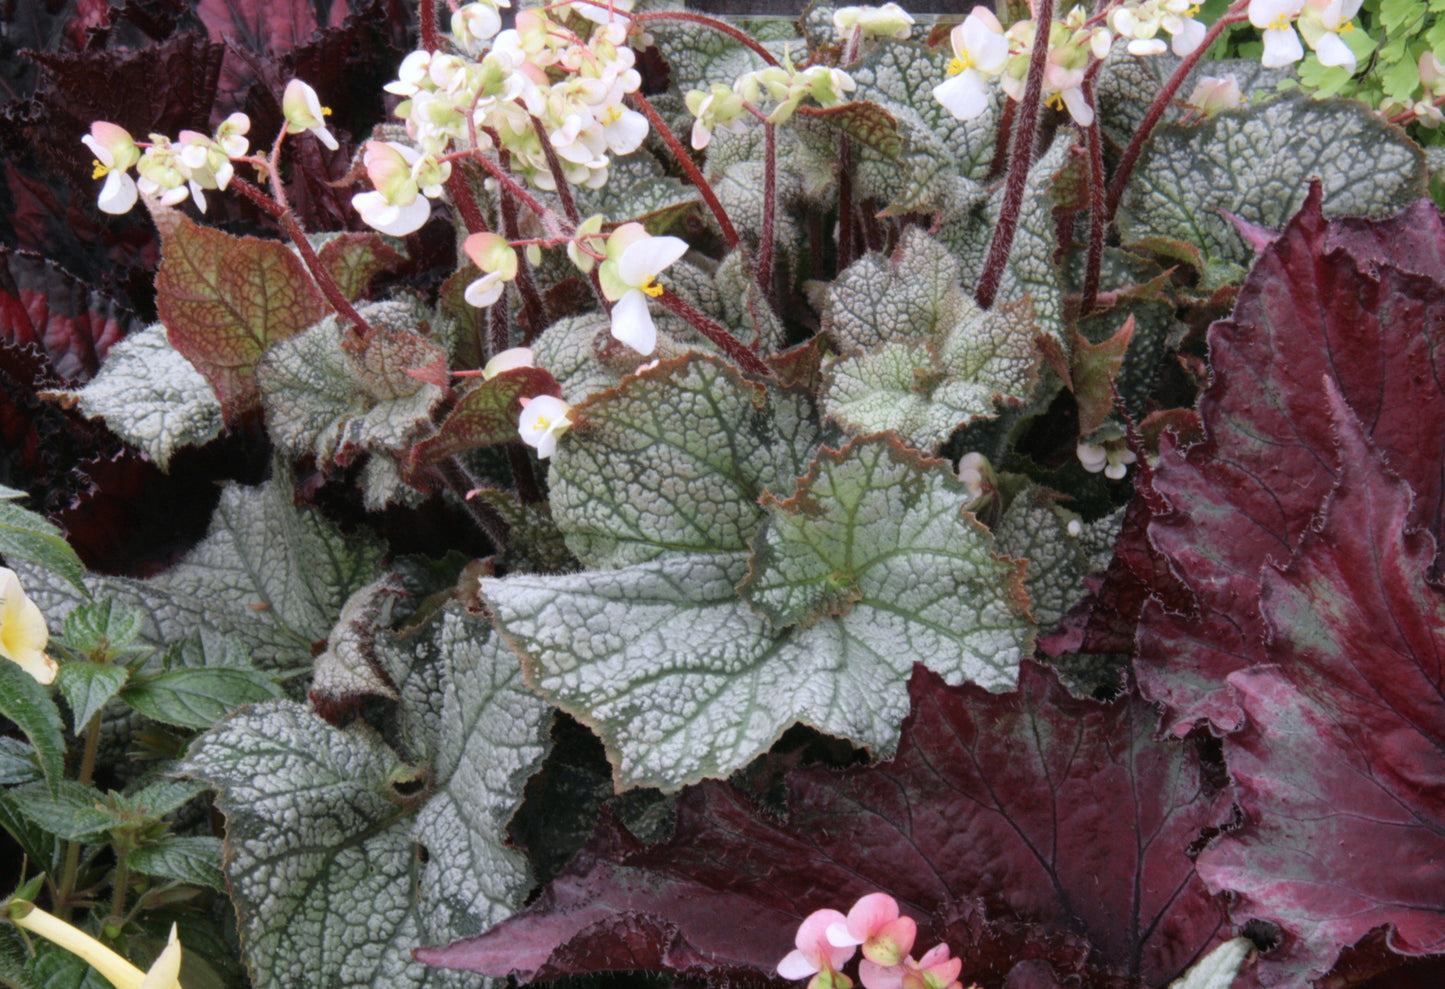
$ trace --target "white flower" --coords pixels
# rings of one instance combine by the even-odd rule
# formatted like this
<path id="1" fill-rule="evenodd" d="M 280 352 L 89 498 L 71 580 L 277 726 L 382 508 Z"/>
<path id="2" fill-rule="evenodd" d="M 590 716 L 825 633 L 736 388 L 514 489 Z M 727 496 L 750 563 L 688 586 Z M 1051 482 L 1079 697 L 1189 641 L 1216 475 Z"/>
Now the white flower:
<path id="1" fill-rule="evenodd" d="M 655 282 L 656 276 L 683 256 L 688 249 L 687 243 L 676 237 L 655 237 L 647 234 L 642 224 L 633 222 L 621 226 L 609 236 L 606 247 L 607 259 L 602 262 L 598 274 L 604 296 L 614 303 L 611 318 L 611 334 L 617 339 L 643 355 L 650 355 L 656 346 L 656 328 L 648 309 L 648 298 L 661 295 L 663 288 Z"/>
<path id="2" fill-rule="evenodd" d="M 915 20 L 894 2 L 888 2 L 880 7 L 864 6 L 849 6 L 838 8 L 834 14 L 835 29 L 842 40 L 847 41 L 855 31 L 861 31 L 864 37 L 889 37 L 899 40 L 908 39 Z"/>
<path id="3" fill-rule="evenodd" d="M 547 395 L 542 395 L 522 400 L 523 409 L 519 421 L 519 434 L 524 442 L 535 448 L 540 459 L 546 459 L 555 451 L 558 440 L 572 425 L 571 406 L 562 399 Z"/>
<path id="4" fill-rule="evenodd" d="M 1303 47 L 1292 25 L 1304 6 L 1304 0 L 1250 0 L 1248 14 L 1251 24 L 1263 32 L 1264 49 L 1260 63 L 1265 67 L 1277 68 L 1292 64 L 1303 58 Z"/>
<path id="5" fill-rule="evenodd" d="M 125 129 L 105 121 L 94 121 L 90 133 L 81 139 L 95 156 L 93 178 L 107 178 L 98 196 L 98 207 L 105 212 L 118 215 L 128 212 L 138 199 L 136 184 L 127 171 L 142 156 L 131 136 Z"/>
<path id="6" fill-rule="evenodd" d="M 298 79 L 292 79 L 288 83 L 283 94 L 282 107 L 287 123 L 287 133 L 295 135 L 309 130 L 327 149 L 336 150 L 339 144 L 325 125 L 324 118 L 331 113 L 330 109 L 321 105 L 316 91 L 307 84 Z"/>
<path id="7" fill-rule="evenodd" d="M 518 261 L 515 251 L 503 236 L 493 233 L 485 232 L 468 235 L 463 245 L 464 251 L 472 262 L 484 273 L 482 277 L 470 283 L 464 293 L 464 297 L 468 304 L 480 308 L 490 306 L 500 299 L 505 287 L 505 283 L 515 278 L 518 270 Z"/>
<path id="8" fill-rule="evenodd" d="M 1327 66 L 1344 66 L 1351 74 L 1357 69 L 1356 56 L 1340 37 L 1340 33 L 1353 29 L 1352 19 L 1360 8 L 1362 0 L 1308 0 L 1299 20 L 1300 31 L 1315 52 L 1321 64 Z"/>
<path id="9" fill-rule="evenodd" d="M 403 237 L 421 228 L 430 216 L 431 206 L 427 199 L 421 196 L 414 173 L 414 167 L 422 158 L 414 149 L 396 142 L 368 141 L 364 147 L 363 162 L 375 191 L 355 194 L 351 203 L 367 224 L 380 232 L 393 236 Z"/>
<path id="10" fill-rule="evenodd" d="M 1121 440 L 1100 445 L 1080 442 L 1075 450 L 1084 468 L 1091 473 L 1103 472 L 1110 480 L 1119 480 L 1125 477 L 1128 465 L 1136 461 L 1136 455 Z"/>
<path id="11" fill-rule="evenodd" d="M 506 371 L 534 366 L 534 353 L 532 349 L 527 347 L 515 347 L 501 351 L 490 359 L 482 369 L 483 380 L 488 380 Z"/>
<path id="12" fill-rule="evenodd" d="M 932 89 L 933 97 L 959 120 L 974 119 L 988 107 L 987 78 L 1001 72 L 1007 60 L 1009 46 L 997 18 L 987 8 L 975 7 L 965 20 L 954 28 L 949 36 L 955 56 L 947 68 L 951 78 Z"/>
<path id="13" fill-rule="evenodd" d="M 18 926 L 52 942 L 82 959 L 118 989 L 181 989 L 179 978 L 182 954 L 176 926 L 172 925 L 167 945 L 147 972 L 143 972 L 118 954 L 91 936 L 41 909 L 12 902 L 11 909 L 13 922 Z M 26 906 L 28 910 L 16 917 Z"/>

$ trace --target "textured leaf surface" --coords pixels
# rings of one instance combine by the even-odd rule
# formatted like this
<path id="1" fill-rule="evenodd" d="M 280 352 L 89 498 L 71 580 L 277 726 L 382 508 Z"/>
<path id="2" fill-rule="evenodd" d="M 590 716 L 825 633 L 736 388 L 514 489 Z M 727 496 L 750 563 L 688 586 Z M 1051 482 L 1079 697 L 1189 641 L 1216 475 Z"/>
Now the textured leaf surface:
<path id="1" fill-rule="evenodd" d="M 65 747 L 62 721 L 57 707 L 47 691 L 16 663 L 7 660 L 0 663 L 0 712 L 20 729 L 32 743 L 47 781 L 53 785 L 64 778 Z"/>
<path id="2" fill-rule="evenodd" d="M 122 666 L 104 665 L 87 662 L 70 662 L 61 665 L 56 677 L 56 685 L 65 697 L 72 714 L 72 728 L 75 735 L 82 736 L 91 717 L 103 707 L 105 703 L 117 693 L 129 678 L 129 671 Z"/>
<path id="3" fill-rule="evenodd" d="M 84 590 L 84 566 L 60 529 L 40 515 L 13 503 L 18 498 L 26 497 L 23 492 L 0 485 L 0 555 L 7 560 L 26 560 L 40 565 L 63 576 L 78 589 Z"/>
<path id="4" fill-rule="evenodd" d="M 1410 219 L 1387 220 L 1366 241 L 1364 259 L 1351 255 L 1352 229 L 1324 221 L 1314 196 L 1260 259 L 1243 287 L 1232 319 L 1215 322 L 1210 331 L 1212 383 L 1198 404 L 1208 438 L 1182 452 L 1166 436 L 1153 483 L 1173 511 L 1149 522 L 1149 538 L 1192 592 L 1201 615 L 1196 620 L 1151 603 L 1141 617 L 1136 665 L 1143 692 L 1171 708 L 1166 722 L 1179 733 L 1201 717 L 1228 731 L 1239 726 L 1242 717 L 1224 680 L 1231 672 L 1264 661 L 1265 627 L 1258 609 L 1260 568 L 1268 561 L 1286 562 L 1336 482 L 1336 438 L 1324 405 L 1322 380 L 1329 378 L 1387 460 L 1417 493 L 1411 521 L 1437 533 L 1445 491 L 1439 466 L 1445 453 L 1445 285 L 1394 266 L 1377 255 L 1378 240 Z"/>
<path id="5" fill-rule="evenodd" d="M 146 875 L 182 882 L 211 889 L 224 894 L 226 890 L 222 868 L 222 841 L 210 836 L 177 836 L 173 835 L 130 852 L 126 860 L 129 867 Z"/>
<path id="6" fill-rule="evenodd" d="M 87 416 L 104 418 L 109 429 L 143 451 L 165 471 L 173 454 L 180 448 L 204 444 L 219 435 L 224 424 L 220 404 L 208 380 L 168 340 L 164 324 L 155 324 L 130 336 L 113 348 L 100 373 L 77 393 L 81 411 Z"/>
<path id="7" fill-rule="evenodd" d="M 185 770 L 216 783 L 228 821 L 226 875 L 240 912 L 244 949 L 258 987 L 316 983 L 339 986 L 416 986 L 455 983 L 410 961 L 412 946 L 481 930 L 518 906 L 530 883 L 524 859 L 504 844 L 505 825 L 521 802 L 522 788 L 544 756 L 549 709 L 521 683 L 521 668 L 484 622 L 452 606 L 405 636 L 377 635 L 378 663 L 397 684 L 396 733 L 391 746 L 359 722 L 346 729 L 331 727 L 308 708 L 282 701 L 252 707 L 225 721 L 197 744 Z"/>
<path id="8" fill-rule="evenodd" d="M 323 300 L 297 256 L 282 243 L 251 238 L 237 238 L 181 217 L 174 231 L 165 238 L 162 264 L 156 276 L 157 308 L 173 346 L 211 382 L 227 422 L 259 403 L 254 374 L 257 361 L 272 343 L 294 336 L 318 321 L 326 311 Z"/>
<path id="9" fill-rule="evenodd" d="M 446 357 L 439 347 L 422 337 L 379 330 L 364 344 L 354 344 L 339 320 L 330 317 L 304 333 L 271 348 L 256 369 L 272 439 L 292 457 L 313 454 L 322 465 L 345 465 L 364 452 L 401 451 L 431 427 L 431 410 L 442 399 L 442 389 L 405 373 Z"/>
<path id="10" fill-rule="evenodd" d="M 1165 125 L 1158 128 L 1134 170 L 1116 218 L 1125 244 L 1153 237 L 1186 242 L 1201 250 L 1208 286 L 1238 281 L 1252 255 L 1221 209 L 1263 228 L 1280 229 L 1304 204 L 1309 178 L 1321 178 L 1325 189 L 1324 209 L 1331 214 L 1387 217 L 1425 194 L 1426 170 L 1418 147 L 1360 103 L 1292 94 L 1257 106 L 1223 112 L 1191 126 Z M 1278 190 L 1274 195 L 1260 195 L 1260 189 Z"/>
<path id="11" fill-rule="evenodd" d="M 1249 723 L 1243 732 L 1225 738 L 1225 753 L 1251 826 L 1227 837 L 1201 858 L 1201 873 L 1212 887 L 1234 890 L 1233 918 L 1239 922 L 1258 917 L 1279 923 L 1291 937 L 1272 961 L 1268 982 L 1285 983 L 1319 976 L 1331 967 L 1338 952 L 1380 925 L 1389 925 L 1389 946 L 1403 955 L 1435 954 L 1445 950 L 1445 921 L 1440 916 L 1438 892 L 1445 880 L 1445 809 L 1438 798 L 1445 775 L 1445 672 L 1445 594 L 1424 579 L 1437 553 L 1431 534 L 1410 529 L 1410 487 L 1390 474 L 1358 422 L 1335 395 L 1341 476 L 1318 525 L 1307 533 L 1287 568 L 1264 568 L 1262 609 L 1269 628 L 1267 659 L 1279 665 L 1229 676 Z M 1379 868 L 1383 859 L 1409 867 Z"/>
<path id="12" fill-rule="evenodd" d="M 339 234 L 327 240 L 319 249 L 318 256 L 347 299 L 353 302 L 363 295 L 372 278 L 383 271 L 400 264 L 404 259 L 402 255 L 387 245 L 378 234 L 349 232 Z"/>
<path id="13" fill-rule="evenodd" d="M 561 397 L 560 388 L 549 372 L 541 368 L 517 368 L 499 374 L 489 380 L 481 381 L 458 397 L 456 404 L 439 426 L 436 433 L 416 445 L 411 454 L 412 469 L 476 448 L 518 440 L 518 420 L 522 398 L 546 394 Z"/>
<path id="14" fill-rule="evenodd" d="M 233 484 L 223 492 L 208 534 L 181 562 L 156 578 L 143 581 L 124 578 L 92 578 L 86 583 L 97 597 L 111 597 L 144 613 L 142 641 L 157 648 L 199 632 L 205 637 L 233 635 L 249 650 L 252 661 L 261 669 L 284 670 L 310 664 L 312 643 L 325 639 L 351 592 L 373 579 L 381 549 L 366 535 L 344 535 L 313 510 L 295 507 L 290 476 L 279 468 L 268 483 L 255 489 Z M 82 602 L 73 587 L 30 567 L 21 577 L 42 611 L 54 621 Z"/>
<path id="15" fill-rule="evenodd" d="M 798 923 L 811 909 L 844 908 L 863 892 L 888 891 L 919 924 L 919 945 L 946 938 L 964 961 L 960 979 L 995 986 L 1024 958 L 1089 986 L 1125 984 L 1163 985 L 1205 954 L 1223 924 L 1222 912 L 1193 870 L 1186 848 L 1229 813 L 1229 798 L 1210 790 L 1190 746 L 1154 742 L 1152 710 L 1132 696 L 1110 704 L 1072 700 L 1048 673 L 1026 662 L 1017 694 L 991 695 L 973 686 L 951 690 L 923 671 L 911 681 L 913 706 L 896 759 L 846 772 L 812 767 L 789 774 L 787 819 L 762 810 L 741 791 L 713 782 L 690 790 L 681 797 L 676 834 L 660 844 L 644 845 L 612 820 L 532 906 L 480 938 L 421 955 L 425 960 L 528 981 L 584 972 L 645 968 L 715 985 L 771 983 Z"/>
<path id="16" fill-rule="evenodd" d="M 643 561 L 609 571 L 483 581 L 483 591 L 505 636 L 523 655 L 529 682 L 551 700 L 595 728 L 610 751 L 620 786 L 656 785 L 671 789 L 706 776 L 725 775 L 762 751 L 797 719 L 885 754 L 893 749 L 907 704 L 904 685 L 915 660 L 956 682 L 971 679 L 995 690 L 1012 686 L 1019 657 L 1033 641 L 1015 571 L 993 559 L 973 523 L 960 515 L 965 496 L 948 471 L 875 438 L 826 457 L 789 503 L 765 498 L 770 530 L 759 538 L 749 596 L 758 601 L 775 578 L 770 570 L 783 551 L 796 552 L 827 599 L 829 583 L 857 585 L 833 593 L 856 600 L 846 614 L 780 629 L 736 593 L 750 570 L 747 550 L 730 550 L 730 540 L 749 535 L 731 521 L 718 541 L 687 550 L 658 547 Z M 933 547 L 892 556 L 875 546 L 843 562 L 858 572 L 834 575 L 822 555 L 808 561 L 805 548 L 907 506 L 905 518 L 894 520 L 911 539 L 946 530 L 950 554 Z M 767 602 L 784 622 L 817 615 Z M 669 475 L 648 464 L 670 488 Z"/>
<path id="17" fill-rule="evenodd" d="M 735 552 L 744 550 L 763 513 L 756 503 L 765 488 L 786 489 L 804 472 L 820 438 L 817 423 L 802 400 L 779 394 L 771 404 L 764 386 L 744 381 L 732 368 L 708 357 L 667 361 L 574 409 L 574 425 L 553 457 L 551 499 L 555 519 L 574 555 L 590 566 L 613 567 L 650 560 L 667 551 Z"/>
<path id="18" fill-rule="evenodd" d="M 119 692 L 121 697 L 130 707 L 155 720 L 190 729 L 208 729 L 227 714 L 241 706 L 281 696 L 282 692 L 270 676 L 258 670 L 245 668 L 204 668 L 169 671 L 136 679 Z"/>
<path id="19" fill-rule="evenodd" d="M 1122 149 L 1127 146 L 1155 98 L 1179 66 L 1180 59 L 1171 53 L 1146 57 L 1127 55 L 1122 44 L 1113 50 L 1096 82 L 1096 96 L 1101 126 L 1106 137 Z M 1292 76 L 1289 71 L 1264 68 L 1257 59 L 1210 59 L 1202 59 L 1188 75 L 1178 91 L 1181 98 L 1187 98 L 1193 91 L 1199 77 L 1206 75 L 1220 78 L 1232 74 L 1240 88 L 1243 104 L 1248 105 L 1257 99 L 1275 96 L 1277 83 Z M 1185 108 L 1177 102 L 1165 111 L 1163 122 L 1177 122 L 1185 113 Z"/>
<path id="20" fill-rule="evenodd" d="M 1029 561 L 1023 585 L 1028 592 L 1032 614 L 1041 629 L 1050 629 L 1085 593 L 1084 577 L 1106 568 L 1113 556 L 1113 547 L 1124 509 L 1086 525 L 1073 513 L 1057 504 L 1057 496 L 1040 488 L 1032 487 L 1016 495 L 994 529 L 999 552 L 1009 557 Z M 1068 526 L 1075 521 L 1081 522 L 1077 534 L 1070 534 Z"/>
<path id="21" fill-rule="evenodd" d="M 822 307 L 822 325 L 840 352 L 874 348 L 887 341 L 903 341 L 932 336 L 961 317 L 972 303 L 959 289 L 960 268 L 958 260 L 944 245 L 917 228 L 908 228 L 891 256 L 870 252 L 844 270 L 828 287 Z"/>

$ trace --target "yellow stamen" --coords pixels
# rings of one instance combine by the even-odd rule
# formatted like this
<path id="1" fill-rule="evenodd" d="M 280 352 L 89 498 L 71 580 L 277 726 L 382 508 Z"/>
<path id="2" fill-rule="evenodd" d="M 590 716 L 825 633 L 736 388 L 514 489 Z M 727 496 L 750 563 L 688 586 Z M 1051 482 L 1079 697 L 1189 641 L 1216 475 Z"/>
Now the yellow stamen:
<path id="1" fill-rule="evenodd" d="M 650 297 L 655 298 L 659 297 L 664 291 L 662 286 L 656 283 L 655 278 L 649 276 L 648 280 L 639 287 L 644 293 Z"/>
<path id="2" fill-rule="evenodd" d="M 98 179 L 108 174 L 112 169 L 108 166 L 104 165 L 97 160 L 93 160 L 93 179 Z"/>
<path id="3" fill-rule="evenodd" d="M 1268 29 L 1275 30 L 1281 30 L 1286 29 L 1290 26 L 1291 18 L 1287 15 L 1282 14 L 1268 25 Z"/>
<path id="4" fill-rule="evenodd" d="M 959 74 L 965 70 L 969 66 L 962 60 L 956 57 L 950 61 L 946 71 L 950 76 Z"/>
<path id="5" fill-rule="evenodd" d="M 605 126 L 619 120 L 622 115 L 620 107 L 613 106 L 608 108 L 602 116 L 601 121 Z"/>
<path id="6" fill-rule="evenodd" d="M 1050 96 L 1046 99 L 1046 104 L 1051 107 L 1057 110 L 1063 110 L 1065 106 L 1061 94 L 1057 93 Z"/>
<path id="7" fill-rule="evenodd" d="M 534 423 L 534 431 L 541 432 L 546 432 L 550 427 L 550 421 L 544 417 L 539 416 Z"/>
<path id="8" fill-rule="evenodd" d="M 1344 23 L 1344 25 L 1337 29 L 1337 33 L 1345 33 L 1354 30 L 1355 26 L 1353 21 Z"/>
<path id="9" fill-rule="evenodd" d="M 333 113 L 332 108 L 324 106 L 321 108 L 323 116 L 331 116 Z"/>

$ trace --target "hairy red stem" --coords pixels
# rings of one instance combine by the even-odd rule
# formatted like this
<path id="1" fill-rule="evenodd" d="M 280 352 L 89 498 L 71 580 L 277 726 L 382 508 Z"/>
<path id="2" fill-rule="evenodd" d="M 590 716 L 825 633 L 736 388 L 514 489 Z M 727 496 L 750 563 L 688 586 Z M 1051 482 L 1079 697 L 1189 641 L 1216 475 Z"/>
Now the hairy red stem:
<path id="1" fill-rule="evenodd" d="M 762 225 L 757 266 L 757 280 L 762 297 L 771 303 L 775 232 L 776 190 L 776 125 L 768 121 L 764 124 L 765 142 L 765 163 L 762 214 Z"/>
<path id="2" fill-rule="evenodd" d="M 690 153 L 640 91 L 630 95 L 630 100 L 646 118 L 652 128 L 664 141 L 693 185 L 699 192 L 718 224 L 730 250 L 737 247 L 740 237 L 726 212 L 706 178 L 693 160 Z"/>
<path id="3" fill-rule="evenodd" d="M 989 309 L 995 300 L 1016 232 L 1029 171 L 1040 109 L 1041 95 L 1053 9 L 1052 0 L 1038 0 L 1035 16 L 1036 26 L 1024 96 L 1016 110 L 1013 140 L 1003 201 L 995 232 L 974 299 L 982 309 Z"/>
<path id="4" fill-rule="evenodd" d="M 710 27 L 734 39 L 750 49 L 772 67 L 781 64 L 760 43 L 744 32 L 720 20 L 700 14 L 680 11 L 663 11 L 636 15 L 633 19 L 636 23 L 670 20 L 697 23 Z"/>
<path id="5" fill-rule="evenodd" d="M 663 306 L 686 321 L 718 346 L 745 372 L 761 376 L 771 376 L 772 372 L 762 360 L 725 328 L 711 319 L 691 305 L 687 301 L 665 289 L 657 299 Z"/>

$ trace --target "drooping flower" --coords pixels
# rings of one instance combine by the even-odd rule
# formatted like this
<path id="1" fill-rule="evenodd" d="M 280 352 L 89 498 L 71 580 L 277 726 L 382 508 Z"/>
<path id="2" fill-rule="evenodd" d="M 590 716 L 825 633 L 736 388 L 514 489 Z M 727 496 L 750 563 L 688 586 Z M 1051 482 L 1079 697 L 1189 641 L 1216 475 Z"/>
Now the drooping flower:
<path id="1" fill-rule="evenodd" d="M 518 260 L 515 251 L 503 236 L 489 232 L 470 234 L 464 242 L 463 249 L 471 261 L 483 272 L 483 276 L 471 282 L 463 294 L 468 304 L 480 308 L 492 305 L 501 297 L 506 282 L 515 278 L 518 270 Z"/>
<path id="2" fill-rule="evenodd" d="M 81 958 L 118 989 L 181 989 L 179 975 L 182 959 L 182 951 L 176 926 L 172 926 L 167 944 L 148 971 L 143 972 L 104 944 L 70 924 L 28 903 L 12 902 L 9 909 L 12 921 L 18 926 L 50 941 Z"/>
<path id="3" fill-rule="evenodd" d="M 1187 101 L 1202 114 L 1209 116 L 1224 110 L 1240 107 L 1242 100 L 1242 94 L 1237 78 L 1231 73 L 1221 77 L 1201 76 Z"/>
<path id="4" fill-rule="evenodd" d="M 368 141 L 364 147 L 363 162 L 375 191 L 355 194 L 352 198 L 352 205 L 368 225 L 385 234 L 400 237 L 413 233 L 425 224 L 431 213 L 430 203 L 421 196 L 417 181 L 413 174 L 413 167 L 422 158 L 415 150 L 397 142 Z"/>
<path id="5" fill-rule="evenodd" d="M 953 28 L 949 38 L 955 55 L 948 67 L 950 78 L 931 90 L 934 98 L 960 120 L 974 119 L 988 107 L 987 80 L 1002 70 L 1008 58 L 1009 46 L 1001 25 L 992 11 L 980 6 L 975 8 L 962 23 Z"/>
<path id="6" fill-rule="evenodd" d="M 48 630 L 42 611 L 26 594 L 15 571 L 0 566 L 0 655 L 17 664 L 41 684 L 51 684 L 57 673 L 57 664 L 44 652 L 48 642 Z"/>
<path id="7" fill-rule="evenodd" d="M 519 368 L 534 367 L 534 351 L 527 347 L 514 347 L 499 352 L 486 363 L 482 370 L 482 376 L 484 380 L 488 380 L 506 371 Z"/>
<path id="8" fill-rule="evenodd" d="M 683 256 L 688 249 L 687 243 L 676 237 L 648 235 L 641 223 L 633 222 L 621 225 L 609 237 L 606 244 L 606 258 L 599 267 L 599 280 L 604 296 L 614 303 L 611 316 L 611 334 L 617 339 L 643 355 L 650 355 L 656 346 L 656 328 L 648 308 L 648 298 L 660 296 L 663 290 L 656 282 L 656 276 Z"/>
<path id="9" fill-rule="evenodd" d="M 309 130 L 328 150 L 335 150 L 340 146 L 325 124 L 325 117 L 330 115 L 330 109 L 322 106 L 315 89 L 298 79 L 291 79 L 283 92 L 282 107 L 287 123 L 287 133 L 295 135 Z"/>
<path id="10" fill-rule="evenodd" d="M 712 138 L 712 131 L 719 129 L 732 133 L 740 133 L 746 129 L 744 100 L 728 86 L 713 83 L 708 92 L 693 89 L 686 94 L 685 101 L 688 110 L 695 118 L 691 133 L 691 145 L 698 150 L 706 149 Z"/>
<path id="11" fill-rule="evenodd" d="M 141 154 L 130 134 L 123 128 L 105 121 L 94 121 L 91 126 L 91 131 L 81 139 L 95 156 L 93 178 L 106 178 L 98 197 L 98 205 L 101 210 L 113 214 L 124 214 L 133 207 L 138 197 L 135 180 L 128 174 L 128 169 L 140 159 Z"/>
<path id="12" fill-rule="evenodd" d="M 882 966 L 899 965 L 911 950 L 917 933 L 916 921 L 901 914 L 897 901 L 890 895 L 883 893 L 872 893 L 860 898 L 850 910 L 845 922 L 830 925 L 826 932 L 830 944 L 841 947 L 860 945 L 864 959 Z"/>
<path id="13" fill-rule="evenodd" d="M 848 6 L 837 8 L 834 13 L 834 26 L 841 40 L 848 41 L 855 32 L 861 32 L 863 37 L 887 37 L 899 40 L 907 39 L 915 22 L 913 17 L 892 1 L 879 6 Z"/>
<path id="14" fill-rule="evenodd" d="M 811 977 L 807 989 L 851 989 L 852 981 L 838 970 L 850 960 L 855 950 L 854 945 L 838 946 L 828 941 L 827 930 L 834 924 L 846 924 L 847 918 L 836 910 L 825 909 L 812 912 L 801 924 L 795 936 L 795 949 L 781 960 L 776 970 L 782 978 L 793 980 Z"/>
<path id="15" fill-rule="evenodd" d="M 1103 472 L 1106 477 L 1112 480 L 1119 480 L 1125 477 L 1128 465 L 1136 462 L 1137 456 L 1122 440 L 1116 440 L 1101 444 L 1093 444 L 1081 442 L 1077 445 L 1076 453 L 1085 470 L 1091 473 Z"/>
<path id="16" fill-rule="evenodd" d="M 555 450 L 559 439 L 572 425 L 571 406 L 562 399 L 547 395 L 521 399 L 523 408 L 518 428 L 521 439 L 536 449 L 539 459 L 547 459 Z"/>

